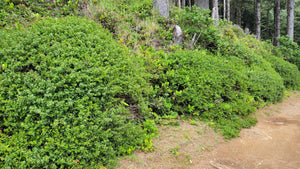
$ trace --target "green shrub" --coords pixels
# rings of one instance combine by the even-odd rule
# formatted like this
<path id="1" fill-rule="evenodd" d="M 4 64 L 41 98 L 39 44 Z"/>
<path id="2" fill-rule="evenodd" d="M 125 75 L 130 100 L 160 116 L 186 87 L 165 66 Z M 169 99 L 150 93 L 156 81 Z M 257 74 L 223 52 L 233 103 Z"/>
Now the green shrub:
<path id="1" fill-rule="evenodd" d="M 89 3 L 88 1 L 80 0 L 56 0 L 58 1 L 50 0 L 47 1 L 43 0 L 1 0 L 0 3 L 0 26 L 6 28 L 17 28 L 22 27 L 29 24 L 34 21 L 38 19 L 38 20 L 42 17 L 51 16 L 55 16 L 57 17 L 77 14 L 78 9 L 81 8 L 84 3 Z"/>
<path id="2" fill-rule="evenodd" d="M 222 119 L 227 119 L 227 122 L 241 121 L 256 109 L 259 104 L 248 91 L 250 84 L 245 67 L 239 65 L 241 65 L 238 60 L 232 60 L 209 55 L 204 51 L 179 51 L 162 57 L 155 63 L 157 72 L 152 72 L 153 76 L 151 80 L 154 87 L 153 94 L 153 99 L 150 106 L 152 110 L 161 115 L 172 115 L 177 113 L 186 115 L 197 116 L 207 120 L 213 120 L 217 122 Z M 239 128 L 231 128 L 233 131 L 238 133 Z M 155 78 L 157 74 L 160 78 Z"/>
<path id="3" fill-rule="evenodd" d="M 249 80 L 251 84 L 249 88 L 250 93 L 254 96 L 256 100 L 261 100 L 274 102 L 281 101 L 284 95 L 284 86 L 283 81 L 279 74 L 278 74 L 274 71 L 269 72 L 267 71 L 256 69 L 257 70 L 252 70 L 248 72 Z"/>
<path id="4" fill-rule="evenodd" d="M 111 164 L 118 155 L 131 153 L 137 148 L 150 149 L 151 139 L 148 134 L 155 130 L 152 123 L 145 123 L 148 129 L 143 129 L 130 119 L 137 116 L 142 116 L 141 112 L 146 113 L 148 108 L 142 98 L 149 93 L 149 88 L 143 77 L 143 70 L 139 61 L 129 55 L 128 49 L 120 46 L 112 37 L 110 33 L 97 24 L 88 20 L 69 17 L 62 19 L 45 19 L 26 29 L 18 31 L 14 30 L 0 31 L 0 62 L 3 68 L 0 73 L 0 163 L 0 167 L 25 168 L 91 168 Z M 126 108 L 127 106 L 135 108 L 129 112 Z"/>
<path id="5" fill-rule="evenodd" d="M 249 114 L 253 112 L 265 102 L 276 102 L 282 99 L 284 91 L 283 81 L 279 74 L 273 69 L 269 63 L 259 56 L 254 55 L 255 58 L 248 57 L 252 62 L 245 62 L 245 58 L 242 59 L 236 56 L 214 56 L 210 55 L 205 51 L 184 51 L 186 50 L 165 55 L 159 52 L 154 55 L 152 62 L 152 75 L 151 82 L 153 86 L 153 92 L 150 106 L 153 111 L 162 116 L 184 115 L 200 117 L 202 120 L 215 121 L 213 126 L 228 138 L 237 137 L 241 128 L 248 127 L 254 124 L 255 120 L 249 118 Z"/>
<path id="6" fill-rule="evenodd" d="M 153 1 L 151 0 L 141 0 L 139 1 L 133 1 L 133 2 L 130 6 L 129 10 L 135 14 L 135 15 L 141 19 L 146 19 L 144 18 L 152 16 L 153 8 Z"/>
<path id="7" fill-rule="evenodd" d="M 281 58 L 276 57 L 272 55 L 268 57 L 265 58 L 272 64 L 272 66 L 280 75 L 284 81 L 284 84 L 287 89 L 297 89 L 300 85 L 299 83 L 300 73 L 298 70 L 297 66 L 285 61 Z"/>
<path id="8" fill-rule="evenodd" d="M 287 36 L 281 36 L 283 37 L 279 37 L 278 40 L 280 43 L 279 51 L 284 58 L 286 60 L 296 65 L 300 71 L 300 48 L 297 43 L 294 42 L 290 40 L 291 39 Z"/>
<path id="9" fill-rule="evenodd" d="M 196 46 L 194 47 L 206 48 L 204 49 L 214 50 L 216 49 L 220 39 L 219 32 L 219 30 L 214 26 L 213 21 L 209 15 L 211 11 L 201 9 L 195 6 L 191 7 L 193 8 L 185 8 L 185 10 L 178 13 L 174 16 L 178 25 L 181 26 L 185 33 L 186 39 L 191 40 L 195 34 L 196 36 L 195 40 L 199 40 L 195 42 Z"/>

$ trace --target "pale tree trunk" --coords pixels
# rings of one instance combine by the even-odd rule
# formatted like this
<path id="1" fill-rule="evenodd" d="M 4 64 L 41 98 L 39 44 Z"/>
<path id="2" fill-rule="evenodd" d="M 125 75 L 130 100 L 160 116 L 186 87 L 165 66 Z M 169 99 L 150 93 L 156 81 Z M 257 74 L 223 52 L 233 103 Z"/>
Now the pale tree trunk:
<path id="1" fill-rule="evenodd" d="M 194 1 L 196 6 L 201 8 L 208 9 L 209 9 L 209 0 L 196 0 Z"/>
<path id="2" fill-rule="evenodd" d="M 181 0 L 178 0 L 178 7 L 181 8 Z"/>
<path id="3" fill-rule="evenodd" d="M 154 10 L 158 11 L 160 16 L 168 18 L 169 16 L 169 4 L 168 0 L 153 0 L 153 4 Z"/>
<path id="4" fill-rule="evenodd" d="M 295 0 L 288 0 L 287 3 L 287 34 L 290 38 L 292 41 L 294 38 L 294 12 Z"/>
<path id="5" fill-rule="evenodd" d="M 280 45 L 278 41 L 277 40 L 278 37 L 280 37 L 280 0 L 275 0 L 274 16 L 274 30 L 275 28 L 274 37 L 273 43 L 275 47 L 276 46 L 279 47 Z"/>
<path id="6" fill-rule="evenodd" d="M 223 3 L 223 18 L 225 21 L 226 17 L 226 0 L 224 0 Z"/>
<path id="7" fill-rule="evenodd" d="M 256 5 L 256 39 L 260 40 L 261 38 L 261 1 L 259 0 L 257 0 Z"/>
<path id="8" fill-rule="evenodd" d="M 186 0 L 183 0 L 182 3 L 182 8 L 184 9 L 186 6 Z"/>
<path id="9" fill-rule="evenodd" d="M 219 16 L 218 9 L 218 0 L 213 0 L 213 4 L 212 15 L 212 19 L 216 21 L 214 22 L 216 26 L 217 25 L 218 25 Z"/>
<path id="10" fill-rule="evenodd" d="M 227 6 L 226 4 L 227 8 L 227 20 L 230 21 L 230 0 L 227 0 Z"/>

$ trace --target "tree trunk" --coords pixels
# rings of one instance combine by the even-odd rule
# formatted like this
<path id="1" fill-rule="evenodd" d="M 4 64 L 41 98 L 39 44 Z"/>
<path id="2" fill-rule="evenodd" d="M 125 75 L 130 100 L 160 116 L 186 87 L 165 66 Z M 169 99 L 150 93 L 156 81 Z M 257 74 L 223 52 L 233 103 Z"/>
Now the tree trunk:
<path id="1" fill-rule="evenodd" d="M 226 17 L 226 0 L 224 0 L 223 3 L 223 18 L 225 21 Z"/>
<path id="2" fill-rule="evenodd" d="M 259 0 L 257 0 L 256 5 L 256 39 L 260 40 L 261 38 L 261 1 Z"/>
<path id="3" fill-rule="evenodd" d="M 294 38 L 294 12 L 295 0 L 288 0 L 287 3 L 287 34 L 290 38 L 292 41 Z"/>
<path id="4" fill-rule="evenodd" d="M 280 37 L 280 0 L 275 0 L 274 16 L 274 28 L 275 32 L 274 33 L 274 38 L 273 42 L 274 46 L 275 46 L 279 47 L 280 45 L 278 41 L 277 40 L 278 37 Z"/>
<path id="5" fill-rule="evenodd" d="M 218 25 L 219 16 L 218 9 L 218 0 L 213 0 L 213 4 L 212 15 L 212 19 L 216 21 L 214 22 L 216 26 L 217 25 Z"/>
<path id="6" fill-rule="evenodd" d="M 230 21 L 230 0 L 227 0 L 227 5 L 226 3 L 227 9 L 227 20 Z"/>
<path id="7" fill-rule="evenodd" d="M 208 9 L 209 9 L 209 0 L 196 0 L 194 1 L 196 6 L 201 8 Z"/>
<path id="8" fill-rule="evenodd" d="M 181 8 L 181 0 L 178 0 L 178 7 Z"/>
<path id="9" fill-rule="evenodd" d="M 182 3 L 182 8 L 185 9 L 186 5 L 186 0 L 183 0 Z"/>
<path id="10" fill-rule="evenodd" d="M 242 24 L 242 14 L 241 7 L 241 3 L 242 2 L 238 1 L 238 5 L 237 14 L 238 16 L 237 23 L 241 28 Z"/>
<path id="11" fill-rule="evenodd" d="M 160 16 L 168 18 L 169 16 L 169 4 L 168 0 L 153 0 L 153 4 L 154 10 L 158 11 Z"/>
<path id="12" fill-rule="evenodd" d="M 271 38 L 272 34 L 271 36 L 270 22 L 270 10 L 272 9 L 268 9 L 267 12 L 267 35 L 268 35 L 267 39 L 271 39 Z"/>

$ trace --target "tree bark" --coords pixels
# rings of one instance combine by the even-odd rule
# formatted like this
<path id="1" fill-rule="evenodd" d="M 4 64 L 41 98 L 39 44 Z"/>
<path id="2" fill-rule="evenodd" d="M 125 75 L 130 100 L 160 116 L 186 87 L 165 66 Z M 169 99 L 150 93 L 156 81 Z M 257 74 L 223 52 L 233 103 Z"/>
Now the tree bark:
<path id="1" fill-rule="evenodd" d="M 279 47 L 280 45 L 278 41 L 277 40 L 278 37 L 280 37 L 280 0 L 275 0 L 274 16 L 274 28 L 275 32 L 274 33 L 274 38 L 273 42 L 274 46 L 275 46 Z"/>
<path id="2" fill-rule="evenodd" d="M 257 0 L 256 5 L 256 39 L 260 40 L 261 38 L 261 1 L 259 0 Z"/>
<path id="3" fill-rule="evenodd" d="M 271 39 L 272 37 L 271 38 L 272 34 L 271 36 L 270 22 L 270 10 L 272 9 L 268 9 L 267 12 L 267 35 L 268 35 L 267 39 Z"/>
<path id="4" fill-rule="evenodd" d="M 185 9 L 186 5 L 186 0 L 183 0 L 182 3 L 182 8 Z"/>
<path id="5" fill-rule="evenodd" d="M 230 21 L 230 0 L 227 0 L 227 5 L 226 3 L 227 9 L 227 20 Z"/>
<path id="6" fill-rule="evenodd" d="M 294 12 L 295 0 L 288 0 L 287 3 L 287 34 L 293 42 L 294 36 Z"/>
<path id="7" fill-rule="evenodd" d="M 241 7 L 241 3 L 242 2 L 238 1 L 238 5 L 236 6 L 238 6 L 237 13 L 238 16 L 237 23 L 241 28 L 242 24 L 242 14 Z"/>
<path id="8" fill-rule="evenodd" d="M 218 25 L 219 16 L 218 9 L 218 0 L 213 0 L 213 4 L 212 15 L 212 19 L 216 21 L 214 22 L 216 26 L 217 25 Z"/>
<path id="9" fill-rule="evenodd" d="M 153 4 L 154 10 L 158 11 L 160 16 L 168 18 L 169 16 L 169 4 L 168 0 L 153 0 Z"/>
<path id="10" fill-rule="evenodd" d="M 209 0 L 196 0 L 194 1 L 196 6 L 201 8 L 208 9 L 209 9 Z"/>
<path id="11" fill-rule="evenodd" d="M 225 21 L 226 17 L 226 0 L 224 0 L 223 3 L 223 18 Z"/>

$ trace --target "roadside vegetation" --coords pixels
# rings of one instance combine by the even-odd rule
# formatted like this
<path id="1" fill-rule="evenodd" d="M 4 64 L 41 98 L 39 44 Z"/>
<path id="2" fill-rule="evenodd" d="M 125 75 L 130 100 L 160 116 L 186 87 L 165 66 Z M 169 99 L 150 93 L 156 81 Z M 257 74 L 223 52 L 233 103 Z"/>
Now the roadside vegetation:
<path id="1" fill-rule="evenodd" d="M 116 157 L 126 154 L 130 154 L 135 150 L 152 151 L 152 139 L 157 132 L 157 124 L 166 124 L 177 125 L 177 119 L 191 118 L 195 120 L 199 119 L 206 122 L 218 132 L 222 133 L 228 139 L 237 137 L 241 128 L 250 128 L 257 120 L 249 116 L 253 111 L 270 103 L 275 103 L 282 100 L 286 90 L 300 90 L 300 47 L 285 37 L 281 37 L 281 48 L 273 47 L 271 43 L 256 40 L 253 35 L 247 35 L 238 27 L 222 21 L 216 27 L 209 16 L 209 11 L 199 9 L 195 7 L 183 9 L 172 7 L 170 18 L 161 18 L 153 11 L 152 0 L 88 1 L 75 0 L 67 1 L 36 1 L 6 0 L 0 2 L 0 24 L 1 28 L 0 33 L 0 167 L 7 168 L 87 168 L 114 167 Z M 174 44 L 172 40 L 174 25 L 180 25 L 186 33 L 182 45 Z M 199 38 L 192 42 L 195 35 Z"/>

